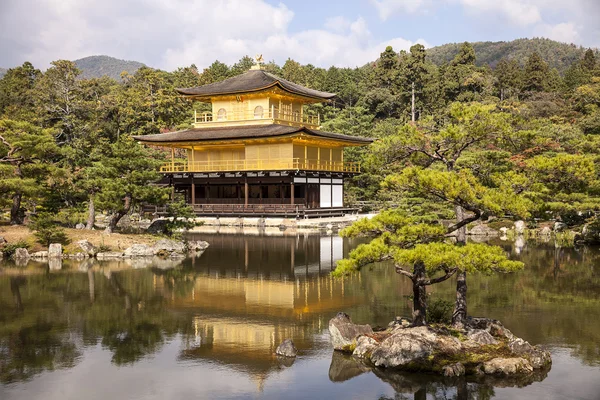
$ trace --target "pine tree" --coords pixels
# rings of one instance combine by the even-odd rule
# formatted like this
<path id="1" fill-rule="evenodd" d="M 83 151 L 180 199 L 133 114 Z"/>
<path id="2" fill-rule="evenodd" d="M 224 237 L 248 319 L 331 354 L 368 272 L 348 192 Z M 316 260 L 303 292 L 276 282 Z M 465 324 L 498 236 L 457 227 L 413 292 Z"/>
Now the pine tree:
<path id="1" fill-rule="evenodd" d="M 536 51 L 528 58 L 525 68 L 523 87 L 523 91 L 528 92 L 542 92 L 546 90 L 548 86 L 548 81 L 549 69 L 548 65 Z"/>
<path id="2" fill-rule="evenodd" d="M 0 120 L 0 192 L 4 193 L 3 200 L 12 199 L 10 218 L 10 224 L 22 224 L 24 216 L 22 205 L 23 199 L 33 199 L 42 193 L 45 184 L 44 180 L 52 167 L 50 163 L 53 156 L 58 153 L 58 149 L 55 145 L 53 131 L 49 129 L 43 129 L 23 121 Z"/>

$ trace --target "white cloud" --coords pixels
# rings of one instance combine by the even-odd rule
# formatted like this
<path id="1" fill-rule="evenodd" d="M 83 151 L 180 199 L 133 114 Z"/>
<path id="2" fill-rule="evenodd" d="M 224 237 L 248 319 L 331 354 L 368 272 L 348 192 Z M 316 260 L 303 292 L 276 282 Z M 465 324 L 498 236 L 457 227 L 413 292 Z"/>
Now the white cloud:
<path id="1" fill-rule="evenodd" d="M 543 24 L 539 25 L 536 29 L 536 34 L 553 40 L 569 43 L 578 43 L 580 39 L 578 28 L 572 23 L 561 23 L 553 25 L 547 24 Z"/>
<path id="2" fill-rule="evenodd" d="M 424 7 L 430 2 L 426 0 L 371 0 L 371 2 L 376 8 L 378 12 L 380 19 L 384 21 L 393 15 L 399 13 L 414 13 L 421 10 L 424 10 Z"/>
<path id="3" fill-rule="evenodd" d="M 394 43 L 395 50 L 406 49 L 414 43 L 404 38 L 393 38 L 384 42 L 374 39 L 365 20 L 361 17 L 351 21 L 344 17 L 335 17 L 326 21 L 324 28 L 294 32 L 288 28 L 295 14 L 284 4 L 272 5 L 263 0 L 221 0 L 217 2 L 205 0 L 102 0 L 10 0 L 0 15 L 0 54 L 4 54 L 2 66 L 17 65 L 27 60 L 42 68 L 47 67 L 49 62 L 60 58 L 75 59 L 95 54 L 105 54 L 120 58 L 141 61 L 151 66 L 170 70 L 194 63 L 200 68 L 205 67 L 217 59 L 230 65 L 245 55 L 263 54 L 267 60 L 273 59 L 280 63 L 290 57 L 302 63 L 311 63 L 318 66 L 357 66 L 376 59 L 387 43 Z M 21 24 L 23 18 L 27 18 L 33 23 Z"/>
<path id="4" fill-rule="evenodd" d="M 535 1 L 519 0 L 459 0 L 466 12 L 475 13 L 499 13 L 515 24 L 523 26 L 534 24 L 541 21 L 542 17 L 540 11 Z"/>

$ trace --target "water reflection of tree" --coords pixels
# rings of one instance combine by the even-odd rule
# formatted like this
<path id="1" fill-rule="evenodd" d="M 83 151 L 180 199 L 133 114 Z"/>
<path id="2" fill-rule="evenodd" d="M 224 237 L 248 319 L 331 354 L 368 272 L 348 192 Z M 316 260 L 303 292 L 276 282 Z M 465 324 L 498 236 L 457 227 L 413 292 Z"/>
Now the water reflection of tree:
<path id="1" fill-rule="evenodd" d="M 104 274 L 91 272 L 86 274 L 64 273 L 0 278 L 0 382 L 11 382 L 27 379 L 43 371 L 74 366 L 84 347 L 97 344 L 98 340 L 113 353 L 112 361 L 119 365 L 135 362 L 146 355 L 156 352 L 168 338 L 178 332 L 188 330 L 178 317 L 164 307 L 166 299 L 154 291 L 153 274 L 150 270 L 131 270 Z"/>

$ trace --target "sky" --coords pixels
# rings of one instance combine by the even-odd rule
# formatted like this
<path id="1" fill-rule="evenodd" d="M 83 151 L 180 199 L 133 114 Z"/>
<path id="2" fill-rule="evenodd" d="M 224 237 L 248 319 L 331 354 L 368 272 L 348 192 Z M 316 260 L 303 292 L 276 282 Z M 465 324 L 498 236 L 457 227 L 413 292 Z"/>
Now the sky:
<path id="1" fill-rule="evenodd" d="M 504 41 L 527 37 L 543 37 L 587 47 L 600 47 L 600 0 L 282 0 L 0 0 L 0 67 L 9 68 L 30 60 L 37 68 L 46 69 L 52 60 L 63 59 L 73 60 L 92 55 L 107 55 L 122 59 L 140 61 L 149 66 L 169 70 L 193 64 L 203 69 L 216 60 L 232 65 L 245 55 L 263 54 L 264 60 L 272 60 L 281 65 L 288 58 L 322 67 L 337 66 L 355 67 L 376 59 L 389 44 L 397 51 L 408 50 L 415 42 L 430 47 L 452 42 L 475 41 Z"/>

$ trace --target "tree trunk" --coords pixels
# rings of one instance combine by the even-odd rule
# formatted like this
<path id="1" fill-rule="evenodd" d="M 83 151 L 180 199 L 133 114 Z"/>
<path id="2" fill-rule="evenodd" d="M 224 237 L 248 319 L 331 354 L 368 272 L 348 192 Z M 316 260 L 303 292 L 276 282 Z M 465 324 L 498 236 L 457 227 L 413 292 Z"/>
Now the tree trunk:
<path id="1" fill-rule="evenodd" d="M 95 213 L 94 194 L 92 193 L 89 194 L 88 212 L 88 216 L 86 225 L 85 229 L 89 230 L 93 229 L 95 221 Z"/>
<path id="2" fill-rule="evenodd" d="M 463 327 L 467 317 L 467 283 L 466 279 L 467 275 L 463 270 L 457 274 L 456 297 L 455 307 L 452 318 L 452 325 L 457 328 L 461 328 Z"/>
<path id="3" fill-rule="evenodd" d="M 425 266 L 421 263 L 416 263 L 414 267 L 413 290 L 413 326 L 422 326 L 426 325 L 426 318 L 427 298 L 425 285 L 422 284 L 425 278 Z"/>
<path id="4" fill-rule="evenodd" d="M 124 199 L 124 207 L 119 211 L 113 214 L 110 220 L 109 224 L 104 232 L 111 233 L 115 230 L 118 223 L 122 217 L 126 215 L 129 211 L 131 207 L 131 195 L 127 194 Z"/>
<path id="5" fill-rule="evenodd" d="M 21 212 L 22 193 L 18 192 L 13 195 L 13 202 L 11 208 L 11 214 L 10 225 L 19 225 L 23 224 L 23 216 Z"/>
<path id="6" fill-rule="evenodd" d="M 467 316 L 467 293 L 466 272 L 460 270 L 457 275 L 456 298 L 452 319 L 452 325 L 456 327 L 461 328 L 466 320 Z M 457 230 L 456 240 L 458 246 L 466 244 L 466 225 Z M 464 209 L 460 206 L 455 206 L 456 222 L 458 223 L 464 220 Z"/>

